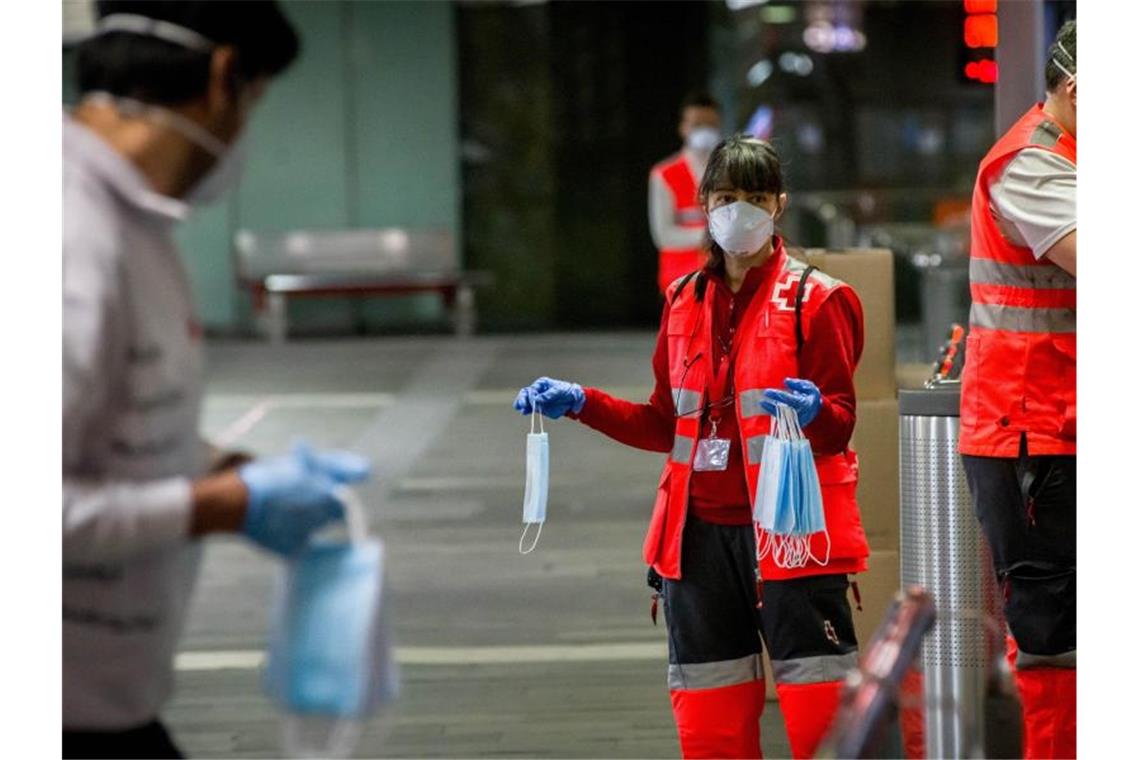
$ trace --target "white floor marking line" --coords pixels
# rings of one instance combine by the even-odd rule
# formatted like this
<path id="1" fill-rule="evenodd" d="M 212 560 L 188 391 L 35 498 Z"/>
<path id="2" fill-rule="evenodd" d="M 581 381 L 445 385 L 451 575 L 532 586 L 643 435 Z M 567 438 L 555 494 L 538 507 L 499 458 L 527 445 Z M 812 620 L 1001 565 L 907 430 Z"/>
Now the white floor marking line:
<path id="1" fill-rule="evenodd" d="M 232 396 L 220 395 L 209 397 L 207 403 L 223 406 L 255 404 L 252 408 L 218 434 L 213 443 L 222 448 L 232 446 L 251 431 L 269 412 L 279 409 L 375 408 L 389 406 L 395 402 L 395 394 L 385 393 L 294 393 L 263 396 Z"/>
<path id="2" fill-rule="evenodd" d="M 264 399 L 228 426 L 219 434 L 215 438 L 213 442 L 215 446 L 223 449 L 232 446 L 261 421 L 270 409 L 272 402 L 268 399 Z"/>
<path id="3" fill-rule="evenodd" d="M 627 642 L 607 644 L 493 646 L 469 647 L 396 647 L 396 658 L 399 663 L 407 665 L 480 665 L 662 660 L 668 655 L 665 642 Z M 250 670 L 260 668 L 264 662 L 264 652 L 255 650 L 239 651 L 181 652 L 175 656 L 175 669 L 182 672 L 193 672 L 227 670 Z"/>
<path id="4" fill-rule="evenodd" d="M 288 393 L 261 395 L 229 394 L 213 394 L 207 396 L 207 403 L 222 406 L 246 405 L 267 399 L 274 407 L 285 408 L 324 408 L 386 406 L 394 403 L 396 396 L 392 393 L 352 392 L 319 392 L 315 393 Z"/>

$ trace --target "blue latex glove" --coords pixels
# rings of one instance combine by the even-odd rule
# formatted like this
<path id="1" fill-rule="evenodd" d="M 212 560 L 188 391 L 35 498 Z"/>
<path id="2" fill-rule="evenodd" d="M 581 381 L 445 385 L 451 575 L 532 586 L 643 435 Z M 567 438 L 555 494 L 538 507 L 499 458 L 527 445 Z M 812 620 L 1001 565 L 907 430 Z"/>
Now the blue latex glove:
<path id="1" fill-rule="evenodd" d="M 796 413 L 800 427 L 804 428 L 813 421 L 818 414 L 822 405 L 822 396 L 817 386 L 809 380 L 794 378 L 785 378 L 785 385 L 789 390 L 765 389 L 760 405 L 765 411 L 774 416 L 776 412 L 775 403 L 782 403 L 792 408 Z"/>
<path id="2" fill-rule="evenodd" d="M 290 556 L 303 548 L 311 535 L 329 523 L 343 518 L 344 507 L 334 494 L 339 485 L 365 480 L 370 474 L 370 465 L 367 459 L 353 453 L 336 451 L 314 452 L 306 443 L 297 443 L 289 455 L 250 462 L 239 469 L 238 473 L 249 493 L 247 509 L 242 532 L 255 543 L 279 555 Z"/>
<path id="3" fill-rule="evenodd" d="M 579 413 L 585 404 L 586 399 L 583 388 L 579 384 L 567 382 L 546 377 L 540 377 L 530 385 L 520 390 L 513 405 L 516 410 L 525 415 L 531 414 L 536 405 L 543 416 L 556 420 L 568 412 Z"/>

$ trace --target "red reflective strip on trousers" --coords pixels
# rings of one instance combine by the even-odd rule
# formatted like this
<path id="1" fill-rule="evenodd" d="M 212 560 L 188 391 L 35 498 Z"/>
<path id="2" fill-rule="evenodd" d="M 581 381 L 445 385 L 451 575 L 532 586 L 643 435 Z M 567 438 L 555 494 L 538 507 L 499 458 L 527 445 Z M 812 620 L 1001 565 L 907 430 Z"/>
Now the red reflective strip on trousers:
<path id="1" fill-rule="evenodd" d="M 727 687 L 693 690 L 671 690 L 670 695 L 683 758 L 687 760 L 698 758 L 761 758 L 759 724 L 764 705 L 764 680 L 756 680 Z"/>
<path id="2" fill-rule="evenodd" d="M 777 684 L 776 688 L 793 758 L 811 758 L 829 729 L 832 723 L 838 708 L 841 681 L 831 681 L 805 684 Z"/>
<path id="3" fill-rule="evenodd" d="M 1003 285 L 976 283 L 971 283 L 970 288 L 972 298 L 975 303 L 995 304 L 1025 308 L 1076 308 L 1076 289 L 1047 289 L 1027 288 Z"/>
<path id="4" fill-rule="evenodd" d="M 1029 668 L 1017 671 L 1016 678 L 1022 703 L 1023 714 L 1024 758 L 1076 758 L 1076 670 L 1065 668 Z"/>

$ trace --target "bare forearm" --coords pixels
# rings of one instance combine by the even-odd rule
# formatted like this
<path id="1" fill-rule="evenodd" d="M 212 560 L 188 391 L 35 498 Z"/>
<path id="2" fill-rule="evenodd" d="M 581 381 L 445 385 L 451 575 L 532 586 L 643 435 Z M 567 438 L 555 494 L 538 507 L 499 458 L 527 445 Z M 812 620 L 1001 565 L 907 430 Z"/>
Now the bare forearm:
<path id="1" fill-rule="evenodd" d="M 1071 275 L 1076 277 L 1076 261 L 1077 233 L 1075 229 L 1063 237 L 1046 251 L 1044 256 Z"/>
<path id="2" fill-rule="evenodd" d="M 190 533 L 194 536 L 220 532 L 236 532 L 240 530 L 245 518 L 249 492 L 234 468 L 229 470 L 197 480 L 192 485 L 192 498 L 193 504 Z"/>

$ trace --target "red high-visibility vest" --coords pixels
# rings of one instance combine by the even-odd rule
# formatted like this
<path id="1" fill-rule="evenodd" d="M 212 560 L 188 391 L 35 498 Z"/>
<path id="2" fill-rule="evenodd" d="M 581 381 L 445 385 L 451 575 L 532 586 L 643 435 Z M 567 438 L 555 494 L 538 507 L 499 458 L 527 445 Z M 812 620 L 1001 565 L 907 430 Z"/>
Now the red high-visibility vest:
<path id="1" fill-rule="evenodd" d="M 653 166 L 650 174 L 660 176 L 673 195 L 674 201 L 674 223 L 679 226 L 691 228 L 703 228 L 706 224 L 704 214 L 698 199 L 698 182 L 683 155 L 679 153 Z M 678 278 L 698 269 L 704 264 L 704 250 L 698 247 L 683 249 L 659 249 L 658 287 L 663 292 Z"/>
<path id="2" fill-rule="evenodd" d="M 682 534 L 688 510 L 690 475 L 701 426 L 701 410 L 707 402 L 709 382 L 712 376 L 713 314 L 711 290 L 698 302 L 694 280 L 678 290 L 684 278 L 670 285 L 666 295 L 671 304 L 667 332 L 670 374 L 676 417 L 674 445 L 661 474 L 655 505 L 643 548 L 643 559 L 665 578 L 680 579 Z M 761 283 L 740 322 L 736 340 L 744 340 L 733 366 L 733 388 L 749 493 L 755 502 L 762 451 L 772 419 L 759 406 L 765 388 L 782 388 L 786 377 L 800 377 L 795 326 L 795 302 L 799 281 L 807 265 L 788 256 L 778 241 L 772 255 L 778 258 L 767 280 Z M 830 560 L 824 567 L 810 561 L 806 568 L 790 570 L 777 567 L 768 555 L 760 563 L 761 577 L 770 581 L 826 573 L 865 571 L 869 551 L 856 500 L 858 458 L 850 448 L 841 453 L 815 456 L 830 541 Z M 850 286 L 817 270 L 806 280 L 802 308 L 803 335 L 810 336 L 812 320 L 824 302 L 836 291 Z M 812 554 L 822 559 L 828 552 L 823 533 L 812 538 Z"/>
<path id="3" fill-rule="evenodd" d="M 961 391 L 960 452 L 973 456 L 1018 457 L 1021 433 L 1025 434 L 1030 455 L 1076 454 L 1076 279 L 1047 259 L 1036 260 L 1030 248 L 1010 243 L 1002 234 L 991 207 L 990 185 L 1019 150 L 1030 147 L 1048 150 L 1076 164 L 1076 140 L 1044 112 L 1040 103 L 1030 108 L 993 147 L 980 164 L 972 201 L 970 276 L 972 302 Z"/>

